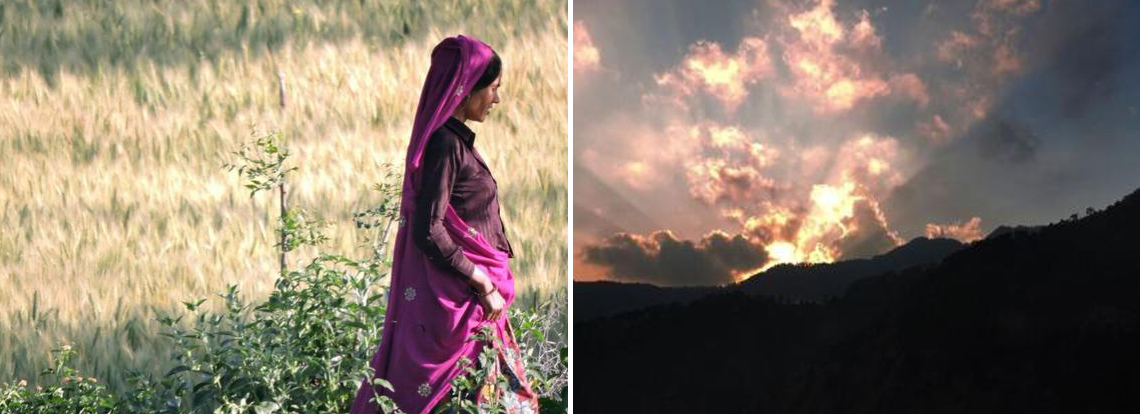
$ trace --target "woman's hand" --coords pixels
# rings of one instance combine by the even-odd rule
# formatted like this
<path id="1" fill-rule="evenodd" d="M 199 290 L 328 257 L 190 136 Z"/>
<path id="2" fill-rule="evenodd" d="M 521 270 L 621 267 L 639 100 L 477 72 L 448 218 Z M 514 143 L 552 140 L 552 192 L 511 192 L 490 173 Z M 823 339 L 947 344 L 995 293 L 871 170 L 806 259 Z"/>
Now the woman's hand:
<path id="1" fill-rule="evenodd" d="M 496 290 L 488 295 L 482 296 L 483 295 L 478 296 L 480 303 L 483 307 L 484 310 L 485 320 L 492 321 L 496 321 L 502 317 L 502 315 L 505 311 L 505 300 L 497 290 Z"/>
<path id="2" fill-rule="evenodd" d="M 474 273 L 471 279 L 471 283 L 484 310 L 484 319 L 490 321 L 496 321 L 501 317 L 505 310 L 505 300 L 487 275 L 480 268 L 476 267 Z"/>

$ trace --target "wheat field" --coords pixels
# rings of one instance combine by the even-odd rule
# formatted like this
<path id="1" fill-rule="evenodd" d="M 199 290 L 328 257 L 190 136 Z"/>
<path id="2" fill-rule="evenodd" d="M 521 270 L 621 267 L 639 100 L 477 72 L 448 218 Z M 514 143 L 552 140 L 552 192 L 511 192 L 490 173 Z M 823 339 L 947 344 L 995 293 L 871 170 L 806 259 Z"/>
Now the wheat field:
<path id="1" fill-rule="evenodd" d="M 51 348 L 67 342 L 79 350 L 78 368 L 119 388 L 123 370 L 132 369 L 161 373 L 169 357 L 155 315 L 180 308 L 181 301 L 212 296 L 234 283 L 255 302 L 271 291 L 278 269 L 273 229 L 277 213 L 276 195 L 262 193 L 251 198 L 236 174 L 222 167 L 252 134 L 279 130 L 292 154 L 286 165 L 298 167 L 289 182 L 289 204 L 331 222 L 323 250 L 365 256 L 370 252 L 351 215 L 378 202 L 369 187 L 383 178 L 383 163 L 401 165 L 416 103 L 435 42 L 461 32 L 490 43 L 503 58 L 502 102 L 485 123 L 471 125 L 479 136 L 477 146 L 498 178 L 503 217 L 517 255 L 512 265 L 524 304 L 552 297 L 564 299 L 567 282 L 567 50 L 566 1 L 439 1 L 432 8 L 409 1 L 242 1 L 23 1 L 0 2 L 0 382 L 34 378 L 47 364 Z M 299 251 L 288 256 L 292 266 L 311 257 L 315 251 Z M 278 73 L 284 81 L 285 107 L 279 105 Z"/>

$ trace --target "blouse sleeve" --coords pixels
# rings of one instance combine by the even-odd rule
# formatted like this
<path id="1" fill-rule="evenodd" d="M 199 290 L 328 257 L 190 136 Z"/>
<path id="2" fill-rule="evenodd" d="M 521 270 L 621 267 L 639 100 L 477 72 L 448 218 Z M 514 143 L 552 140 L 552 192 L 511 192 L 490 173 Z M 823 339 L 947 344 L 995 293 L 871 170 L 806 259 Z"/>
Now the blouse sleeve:
<path id="1" fill-rule="evenodd" d="M 444 226 L 443 221 L 450 199 L 452 188 L 462 164 L 461 144 L 454 136 L 439 136 L 431 138 L 422 159 L 422 172 L 420 189 L 416 196 L 416 207 L 413 221 L 412 234 L 415 242 L 431 261 L 457 272 L 465 278 L 472 278 L 474 271 L 474 264 L 462 253 L 462 249 L 452 239 Z"/>

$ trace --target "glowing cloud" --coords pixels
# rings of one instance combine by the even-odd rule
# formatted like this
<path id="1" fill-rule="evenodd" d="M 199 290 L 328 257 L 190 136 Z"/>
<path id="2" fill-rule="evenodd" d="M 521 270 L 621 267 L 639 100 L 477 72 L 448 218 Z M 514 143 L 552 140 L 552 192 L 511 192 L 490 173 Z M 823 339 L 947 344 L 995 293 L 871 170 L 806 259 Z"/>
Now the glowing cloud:
<path id="1" fill-rule="evenodd" d="M 926 236 L 929 238 L 953 238 L 968 243 L 983 238 L 982 232 L 980 228 L 981 219 L 978 217 L 974 217 L 964 223 L 937 224 L 929 222 L 926 226 Z"/>
<path id="2" fill-rule="evenodd" d="M 862 10 L 860 16 L 860 20 L 852 29 L 851 45 L 857 49 L 876 52 L 881 51 L 881 37 L 876 34 L 876 30 L 870 22 L 869 14 L 866 10 Z"/>
<path id="3" fill-rule="evenodd" d="M 1028 14 L 1041 8 L 1041 0 L 987 0 L 982 2 L 982 6 L 988 8 L 1020 15 Z"/>
<path id="4" fill-rule="evenodd" d="M 686 127 L 676 123 L 670 128 L 676 132 L 676 136 L 686 136 L 695 140 L 698 144 L 681 163 L 688 185 L 690 196 L 709 205 L 729 203 L 733 205 L 750 203 L 758 199 L 771 199 L 785 187 L 766 175 L 763 170 L 773 165 L 780 153 L 733 125 L 722 126 L 708 121 Z"/>
<path id="5" fill-rule="evenodd" d="M 950 131 L 950 127 L 940 115 L 935 115 L 929 122 L 919 122 L 916 129 L 921 135 L 926 137 L 935 142 L 943 142 L 948 138 Z"/>
<path id="6" fill-rule="evenodd" d="M 951 32 L 950 37 L 942 42 L 937 47 L 937 55 L 940 60 L 944 62 L 954 62 L 959 58 L 960 54 L 975 47 L 980 43 L 977 39 L 963 32 L 955 30 Z"/>
<path id="7" fill-rule="evenodd" d="M 974 132 L 1004 104 L 1002 85 L 1037 62 L 1032 50 L 1018 51 L 1018 30 L 1040 33 L 1019 25 L 1019 18 L 1042 8 L 1040 0 L 979 0 L 964 8 L 930 4 L 925 17 L 939 22 L 916 30 L 911 24 L 891 25 L 888 21 L 908 14 L 883 8 L 870 11 L 837 6 L 835 0 L 766 1 L 772 12 L 759 11 L 735 40 L 685 42 L 682 58 L 665 62 L 653 61 L 644 72 L 633 89 L 642 99 L 632 122 L 613 128 L 595 128 L 599 142 L 609 137 L 621 137 L 592 152 L 582 151 L 580 162 L 600 174 L 620 180 L 622 189 L 645 196 L 648 204 L 685 197 L 686 215 L 673 227 L 687 235 L 721 227 L 765 251 L 764 267 L 787 262 L 829 262 L 884 253 L 903 242 L 892 226 L 919 233 L 928 219 L 903 215 L 888 219 L 879 203 L 885 203 L 939 151 L 957 148 L 951 137 Z M 666 245 L 691 245 L 694 252 L 705 248 L 705 240 L 683 241 L 669 233 L 654 233 L 647 236 L 626 235 L 619 240 L 598 235 L 593 265 L 609 268 L 627 280 L 650 281 L 650 276 L 638 277 L 616 255 L 607 259 L 596 254 L 634 245 L 641 254 L 621 256 L 650 267 L 640 273 L 665 274 L 656 258 Z M 1016 135 L 1007 140 L 990 139 L 991 153 L 1014 160 L 1030 159 L 1036 141 Z M 927 233 L 969 241 L 980 237 L 980 218 L 963 223 L 928 224 Z M 597 64 L 597 51 L 584 27 L 575 23 L 575 51 L 586 47 L 584 66 Z M 717 281 L 740 272 L 718 271 Z"/>
<path id="8" fill-rule="evenodd" d="M 930 99 L 927 91 L 927 87 L 920 77 L 912 73 L 906 73 L 904 74 L 891 76 L 889 83 L 893 90 L 911 99 L 923 107 L 927 106 Z"/>
<path id="9" fill-rule="evenodd" d="M 897 140 L 890 137 L 880 137 L 870 134 L 864 134 L 841 145 L 833 162 L 838 182 L 854 181 L 874 195 L 884 194 L 892 188 L 902 183 L 904 179 L 903 173 L 895 167 L 907 162 Z"/>
<path id="10" fill-rule="evenodd" d="M 888 94 L 891 86 L 879 76 L 874 74 L 865 74 L 857 60 L 838 51 L 837 46 L 843 46 L 866 52 L 879 52 L 881 41 L 871 24 L 867 13 L 861 14 L 861 20 L 850 28 L 851 36 L 847 36 L 848 30 L 835 17 L 832 11 L 834 5 L 832 0 L 822 0 L 814 9 L 788 16 L 788 23 L 796 32 L 794 37 L 785 47 L 783 58 L 793 78 L 792 86 L 781 88 L 786 96 L 798 97 L 811 101 L 818 112 L 838 112 L 848 110 L 861 100 Z"/>
<path id="11" fill-rule="evenodd" d="M 764 246 L 771 260 L 764 269 L 783 263 L 811 263 L 830 262 L 880 254 L 901 244 L 902 240 L 889 227 L 877 201 L 859 193 L 859 187 L 851 181 L 840 185 L 819 184 L 812 186 L 810 197 L 810 207 L 803 216 L 790 220 L 783 211 L 775 211 L 764 217 L 751 219 L 747 225 L 752 233 L 772 234 L 761 229 L 770 229 L 780 233 Z M 797 226 L 790 233 L 785 225 L 791 221 Z"/>
<path id="12" fill-rule="evenodd" d="M 723 217 L 737 222 L 750 240 L 764 245 L 771 259 L 767 266 L 788 262 L 824 262 L 880 254 L 903 242 L 889 225 L 877 202 L 903 181 L 908 160 L 895 139 L 868 134 L 857 135 L 832 152 L 818 146 L 803 150 L 784 148 L 778 151 L 753 142 L 751 148 L 740 143 L 749 137 L 736 128 L 711 125 L 701 129 L 707 132 L 704 155 L 687 164 L 686 176 L 691 196 L 706 203 L 727 206 L 721 212 Z M 804 181 L 804 176 L 788 177 L 781 181 L 772 177 L 779 171 L 797 171 L 796 163 L 807 165 L 803 175 L 816 175 L 819 181 Z M 752 157 L 744 152 L 771 151 L 772 156 Z M 782 151 L 801 154 L 799 157 L 783 158 L 775 156 Z M 821 168 L 826 168 L 824 176 L 816 174 Z"/>
<path id="13" fill-rule="evenodd" d="M 1022 63 L 1020 58 L 1014 53 L 1012 46 L 1007 43 L 1004 43 L 996 49 L 994 58 L 995 60 L 994 73 L 999 75 L 1019 72 L 1022 68 Z"/>
<path id="14" fill-rule="evenodd" d="M 812 186 L 810 196 L 810 207 L 805 216 L 797 220 L 800 225 L 796 230 L 793 237 L 774 240 L 765 247 L 772 252 L 772 261 L 767 264 L 766 268 L 780 263 L 817 262 L 832 262 L 841 255 L 833 243 L 854 229 L 848 227 L 848 220 L 853 214 L 853 206 L 862 198 L 854 194 L 855 186 L 852 182 L 839 186 L 820 184 Z M 778 220 L 767 219 L 761 221 L 778 222 Z"/>
<path id="15" fill-rule="evenodd" d="M 721 202 L 743 202 L 760 194 L 773 193 L 776 189 L 776 184 L 772 179 L 762 176 L 758 170 L 748 165 L 738 166 L 730 165 L 724 160 L 708 159 L 689 166 L 686 171 L 688 179 L 691 184 L 690 191 L 694 197 L 709 204 Z"/>
<path id="16" fill-rule="evenodd" d="M 811 200 L 814 208 L 814 212 L 820 221 L 828 223 L 839 223 L 844 218 L 850 215 L 854 202 L 858 199 L 852 193 L 855 186 L 851 183 L 847 183 L 842 186 L 837 187 L 824 184 L 814 185 L 811 192 Z"/>
<path id="17" fill-rule="evenodd" d="M 618 173 L 619 177 L 629 186 L 640 190 L 648 190 L 659 183 L 655 178 L 659 175 L 654 167 L 649 163 L 642 161 L 627 162 L 622 169 Z"/>
<path id="18" fill-rule="evenodd" d="M 599 51 L 595 46 L 591 36 L 583 22 L 575 21 L 573 28 L 573 70 L 585 72 L 600 69 L 600 55 Z"/>
<path id="19" fill-rule="evenodd" d="M 700 149 L 703 130 L 680 123 L 671 121 L 667 122 L 663 131 L 652 128 L 629 118 L 615 117 L 606 120 L 594 126 L 599 134 L 621 138 L 608 141 L 608 146 L 604 149 L 589 147 L 582 148 L 577 155 L 575 162 L 599 175 L 612 179 L 611 184 L 618 184 L 626 190 L 635 190 L 639 192 L 647 192 L 673 183 L 670 173 L 677 170 L 681 159 L 688 159 L 689 155 Z"/>
<path id="20" fill-rule="evenodd" d="M 781 183 L 780 197 L 762 198 L 755 196 L 747 201 L 758 207 L 749 209 L 751 214 L 737 214 L 737 220 L 751 237 L 764 242 L 772 260 L 767 266 L 788 262 L 830 262 L 836 260 L 880 254 L 900 244 L 902 240 L 890 227 L 877 202 L 903 181 L 908 159 L 894 138 L 863 134 L 850 139 L 833 152 L 823 151 L 819 148 L 802 151 L 803 155 L 794 160 L 812 165 L 807 171 L 816 170 L 827 164 L 832 171 L 815 184 L 796 182 Z"/>
<path id="21" fill-rule="evenodd" d="M 789 16 L 788 20 L 791 27 L 797 30 L 804 41 L 816 47 L 828 47 L 843 40 L 846 31 L 835 18 L 832 12 L 835 0 L 821 0 L 815 8 L 805 12 Z"/>
<path id="22" fill-rule="evenodd" d="M 701 41 L 693 44 L 680 67 L 674 71 L 656 76 L 656 83 L 671 90 L 680 96 L 690 96 L 698 91 L 702 91 L 716 98 L 729 113 L 735 111 L 748 95 L 747 86 L 755 83 L 771 75 L 773 71 L 768 55 L 768 46 L 762 39 L 754 37 L 745 37 L 741 42 L 735 54 L 726 54 L 717 43 Z"/>
<path id="23" fill-rule="evenodd" d="M 745 136 L 738 128 L 730 126 L 728 127 L 711 127 L 710 130 L 711 142 L 714 147 L 721 148 L 739 148 L 745 144 Z"/>

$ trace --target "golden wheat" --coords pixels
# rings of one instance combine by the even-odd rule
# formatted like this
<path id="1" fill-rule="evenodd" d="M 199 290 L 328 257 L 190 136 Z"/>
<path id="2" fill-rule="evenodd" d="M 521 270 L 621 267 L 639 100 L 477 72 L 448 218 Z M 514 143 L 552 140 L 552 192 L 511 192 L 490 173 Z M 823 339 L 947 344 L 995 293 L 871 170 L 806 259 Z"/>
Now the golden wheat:
<path id="1" fill-rule="evenodd" d="M 310 25 L 341 28 L 342 36 L 321 36 L 252 53 L 240 37 L 208 59 L 184 60 L 145 54 L 126 65 L 84 56 L 85 52 L 103 56 L 114 51 L 58 50 L 54 65 L 10 55 L 0 60 L 0 161 L 0 382 L 33 377 L 45 366 L 50 348 L 64 341 L 80 348 L 79 368 L 116 386 L 127 368 L 160 372 L 167 360 L 155 313 L 177 309 L 180 301 L 209 296 L 234 283 L 254 301 L 269 291 L 278 268 L 272 229 L 276 219 L 275 197 L 262 193 L 251 199 L 236 175 L 221 167 L 253 131 L 281 131 L 293 155 L 287 164 L 301 168 L 291 176 L 289 202 L 332 222 L 323 250 L 366 256 L 369 252 L 350 215 L 377 202 L 369 186 L 383 177 L 382 163 L 401 164 L 413 113 L 433 45 L 447 34 L 484 32 L 504 60 L 502 103 L 486 123 L 472 125 L 480 137 L 477 144 L 500 183 L 504 219 L 517 254 L 513 265 L 520 290 L 529 294 L 522 302 L 562 291 L 566 288 L 567 95 L 565 2 L 545 6 L 561 13 L 533 19 L 552 22 L 549 29 L 520 33 L 499 27 L 490 31 L 478 22 L 408 34 L 408 40 L 383 44 L 350 24 L 349 11 L 302 6 L 290 13 L 312 16 Z M 171 12 L 157 25 L 192 33 L 210 3 L 192 1 L 179 15 Z M 278 107 L 278 72 L 285 78 L 286 107 Z M 242 9 L 217 11 L 220 20 L 238 20 Z M 43 10 L 23 10 L 33 22 L 45 19 Z M 313 255 L 311 250 L 290 255 L 292 265 Z M 84 27 L 76 21 L 76 38 L 83 39 Z M 9 51 L 20 46 L 19 38 L 4 45 Z M 4 19 L 19 18 L 10 6 Z"/>

